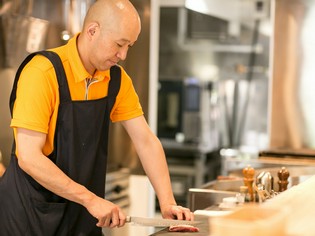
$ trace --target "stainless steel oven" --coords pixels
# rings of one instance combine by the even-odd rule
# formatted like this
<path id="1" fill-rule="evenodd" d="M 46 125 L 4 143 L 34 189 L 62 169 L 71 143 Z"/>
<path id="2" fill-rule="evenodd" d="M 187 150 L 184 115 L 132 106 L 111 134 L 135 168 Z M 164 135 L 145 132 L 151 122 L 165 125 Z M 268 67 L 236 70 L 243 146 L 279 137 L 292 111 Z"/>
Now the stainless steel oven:
<path id="1" fill-rule="evenodd" d="M 158 104 L 158 137 L 162 139 L 172 139 L 181 142 L 195 143 L 208 148 L 212 146 L 214 148 L 218 145 L 218 141 L 216 137 L 218 132 L 217 127 L 214 123 L 217 122 L 212 114 L 214 111 L 212 95 L 214 84 L 210 81 L 205 81 L 192 77 L 193 78 L 164 79 L 160 79 L 159 83 Z"/>

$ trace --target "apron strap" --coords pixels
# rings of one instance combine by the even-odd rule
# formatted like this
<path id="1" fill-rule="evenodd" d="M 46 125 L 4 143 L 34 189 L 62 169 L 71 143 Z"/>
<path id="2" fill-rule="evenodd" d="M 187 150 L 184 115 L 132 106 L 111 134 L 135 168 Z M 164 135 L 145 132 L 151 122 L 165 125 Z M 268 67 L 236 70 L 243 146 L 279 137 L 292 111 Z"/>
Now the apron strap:
<path id="1" fill-rule="evenodd" d="M 9 102 L 11 116 L 12 118 L 13 112 L 13 107 L 16 97 L 17 84 L 19 79 L 19 77 L 22 71 L 25 66 L 34 56 L 35 55 L 30 54 L 21 64 L 18 69 L 16 73 L 12 89 Z"/>
<path id="2" fill-rule="evenodd" d="M 71 97 L 70 92 L 68 85 L 67 79 L 62 62 L 58 54 L 52 51 L 41 51 L 37 53 L 47 57 L 50 60 L 54 67 L 59 88 L 60 103 L 68 102 L 71 101 Z"/>
<path id="3" fill-rule="evenodd" d="M 13 87 L 11 92 L 9 106 L 10 106 L 11 118 L 12 116 L 14 103 L 16 98 L 16 94 L 18 81 L 21 73 L 23 69 L 26 65 L 34 56 L 38 54 L 42 55 L 46 57 L 50 60 L 54 67 L 59 86 L 59 90 L 61 89 L 66 92 L 60 94 L 64 94 L 60 98 L 60 102 L 63 101 L 71 101 L 71 97 L 69 91 L 65 73 L 60 57 L 54 52 L 50 51 L 38 51 L 40 52 L 35 52 L 27 56 L 21 64 L 18 69 L 14 80 Z"/>
<path id="4" fill-rule="evenodd" d="M 115 102 L 117 94 L 118 94 L 120 88 L 121 80 L 121 70 L 119 66 L 115 65 L 110 68 L 110 76 L 111 78 L 109 83 L 108 92 L 108 106 L 109 112 L 111 111 Z"/>

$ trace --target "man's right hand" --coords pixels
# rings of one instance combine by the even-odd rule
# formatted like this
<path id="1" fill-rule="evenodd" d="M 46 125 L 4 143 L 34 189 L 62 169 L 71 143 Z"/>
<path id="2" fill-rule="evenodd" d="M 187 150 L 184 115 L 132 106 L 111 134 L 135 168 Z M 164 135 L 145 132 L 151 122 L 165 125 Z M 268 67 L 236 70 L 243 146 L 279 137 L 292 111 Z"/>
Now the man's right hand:
<path id="1" fill-rule="evenodd" d="M 98 221 L 97 225 L 95 226 L 102 227 L 110 227 L 108 228 L 120 227 L 124 226 L 124 225 L 126 221 L 126 217 L 119 206 L 116 205 L 111 202 L 99 197 L 95 195 L 94 195 L 91 200 L 84 204 L 87 209 L 91 215 L 95 217 Z"/>

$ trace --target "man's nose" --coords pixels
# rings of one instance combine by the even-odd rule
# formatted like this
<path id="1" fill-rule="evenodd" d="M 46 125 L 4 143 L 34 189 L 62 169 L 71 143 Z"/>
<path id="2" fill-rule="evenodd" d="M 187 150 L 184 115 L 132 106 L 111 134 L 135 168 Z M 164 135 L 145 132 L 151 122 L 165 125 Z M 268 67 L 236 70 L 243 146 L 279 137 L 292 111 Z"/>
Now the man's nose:
<path id="1" fill-rule="evenodd" d="M 123 61 L 124 60 L 126 59 L 129 47 L 123 47 L 118 51 L 117 56 L 118 58 Z"/>

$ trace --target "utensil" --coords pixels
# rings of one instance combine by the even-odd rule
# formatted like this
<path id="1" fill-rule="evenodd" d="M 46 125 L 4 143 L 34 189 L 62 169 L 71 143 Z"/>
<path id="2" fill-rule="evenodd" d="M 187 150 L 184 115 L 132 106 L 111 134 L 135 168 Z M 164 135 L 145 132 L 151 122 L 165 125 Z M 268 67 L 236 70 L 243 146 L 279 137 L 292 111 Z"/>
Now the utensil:
<path id="1" fill-rule="evenodd" d="M 165 227 L 177 225 L 189 225 L 194 226 L 200 223 L 199 221 L 178 220 L 166 219 L 155 218 L 137 217 L 131 216 L 127 216 L 126 218 L 126 222 L 128 223 L 132 223 L 136 225 L 144 226 L 161 227 Z"/>

